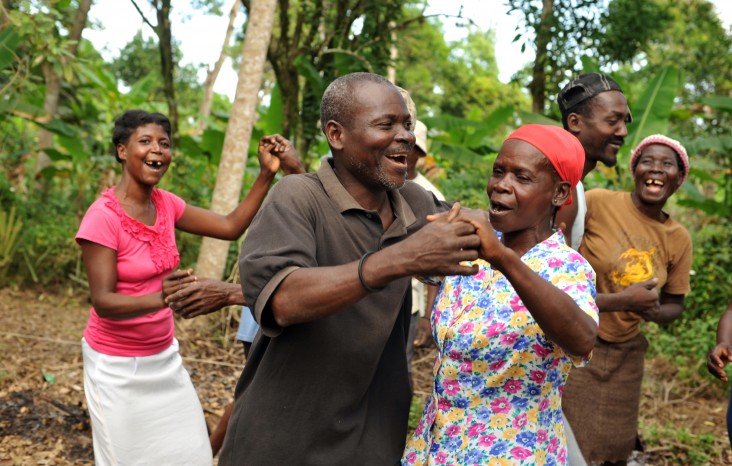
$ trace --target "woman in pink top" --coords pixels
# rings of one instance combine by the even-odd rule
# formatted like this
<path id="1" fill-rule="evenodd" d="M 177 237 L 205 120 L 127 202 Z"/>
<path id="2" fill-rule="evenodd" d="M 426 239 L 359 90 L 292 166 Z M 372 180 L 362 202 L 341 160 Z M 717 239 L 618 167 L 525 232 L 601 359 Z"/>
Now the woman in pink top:
<path id="1" fill-rule="evenodd" d="M 81 247 L 90 288 L 92 307 L 83 340 L 85 394 L 92 422 L 93 440 L 96 464 L 213 464 L 202 408 L 188 374 L 182 364 L 174 334 L 173 312 L 165 300 L 179 288 L 180 272 L 171 275 L 180 262 L 175 240 L 175 229 L 226 240 L 236 240 L 251 222 L 281 164 L 289 172 L 300 165 L 275 137 L 263 138 L 259 150 L 260 173 L 248 195 L 230 214 L 224 215 L 189 205 L 172 193 L 156 188 L 171 163 L 171 128 L 169 120 L 162 114 L 131 109 L 116 120 L 112 139 L 116 149 L 115 157 L 122 165 L 122 176 L 118 186 L 109 189 L 90 207 L 81 223 L 76 239 Z M 239 285 L 219 283 L 215 285 L 220 295 L 227 294 L 231 303 L 244 303 Z"/>

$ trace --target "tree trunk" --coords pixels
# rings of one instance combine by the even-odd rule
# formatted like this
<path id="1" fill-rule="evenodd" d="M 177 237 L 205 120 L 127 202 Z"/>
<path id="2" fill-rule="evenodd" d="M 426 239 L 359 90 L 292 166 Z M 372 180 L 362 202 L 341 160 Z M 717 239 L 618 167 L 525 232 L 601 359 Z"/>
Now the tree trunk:
<path id="1" fill-rule="evenodd" d="M 398 57 L 398 50 L 396 44 L 397 43 L 396 24 L 393 20 L 389 22 L 389 27 L 391 31 L 390 58 L 389 64 L 387 67 L 387 78 L 392 84 L 396 84 L 396 69 L 394 65 Z M 416 122 L 412 122 L 413 124 Z"/>
<path id="2" fill-rule="evenodd" d="M 540 21 L 536 29 L 536 56 L 533 68 L 532 77 L 532 81 L 529 87 L 532 98 L 532 109 L 534 113 L 544 114 L 546 91 L 546 80 L 547 46 L 551 38 L 551 24 L 553 20 L 553 14 L 554 0 L 543 0 L 543 6 Z"/>
<path id="3" fill-rule="evenodd" d="M 44 98 L 44 121 L 50 122 L 57 112 L 61 86 L 61 76 L 55 71 L 50 63 L 44 61 L 42 68 L 46 88 Z M 39 134 L 38 149 L 42 150 L 53 146 L 53 133 L 41 127 Z M 51 161 L 45 153 L 39 151 L 36 166 L 36 172 L 40 172 L 44 168 L 50 165 Z"/>
<path id="4" fill-rule="evenodd" d="M 164 82 L 164 91 L 168 107 L 168 116 L 171 122 L 171 126 L 173 138 L 177 139 L 179 118 L 175 94 L 174 81 L 174 67 L 172 49 L 172 36 L 170 18 L 171 0 L 162 0 L 158 3 L 156 0 L 157 25 L 156 32 L 158 37 L 161 60 L 161 70 Z"/>
<path id="5" fill-rule="evenodd" d="M 246 166 L 247 154 L 253 126 L 255 122 L 259 91 L 262 83 L 264 68 L 273 25 L 276 0 L 252 0 L 238 77 L 238 84 L 227 127 L 219 169 L 212 199 L 211 210 L 221 213 L 227 213 L 234 209 L 240 199 L 242 187 L 242 179 Z M 204 237 L 198 259 L 197 275 L 204 277 L 219 278 L 223 276 L 228 250 L 229 242 Z"/>
<path id="6" fill-rule="evenodd" d="M 226 50 L 230 42 L 231 37 L 233 33 L 235 20 L 238 12 L 242 4 L 242 0 L 235 0 L 230 11 L 228 25 L 219 58 L 214 65 L 213 69 L 208 70 L 204 84 L 204 96 L 199 109 L 199 124 L 198 126 L 199 132 L 203 132 L 207 126 L 206 119 L 210 114 L 212 105 L 214 85 L 226 58 Z"/>
<path id="7" fill-rule="evenodd" d="M 42 68 L 46 87 L 44 99 L 44 120 L 49 122 L 57 115 L 63 78 L 55 71 L 50 63 L 44 62 Z M 69 40 L 72 41 L 68 48 L 70 55 L 76 57 L 78 50 L 78 44 L 81 39 L 82 32 L 85 27 L 92 0 L 80 0 L 78 9 L 75 16 L 73 25 L 70 29 Z M 38 173 L 45 168 L 51 165 L 51 160 L 42 150 L 53 146 L 53 133 L 43 128 L 39 131 L 38 146 L 39 150 L 36 157 L 36 163 L 35 172 Z"/>

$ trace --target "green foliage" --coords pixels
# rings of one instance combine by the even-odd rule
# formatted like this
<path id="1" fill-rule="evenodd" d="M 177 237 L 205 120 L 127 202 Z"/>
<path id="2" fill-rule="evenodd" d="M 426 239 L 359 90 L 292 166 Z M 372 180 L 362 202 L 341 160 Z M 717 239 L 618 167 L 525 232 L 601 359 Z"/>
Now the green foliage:
<path id="1" fill-rule="evenodd" d="M 19 235 L 21 231 L 23 223 L 20 219 L 16 218 L 16 212 L 13 206 L 8 213 L 0 208 L 0 282 L 5 282 L 6 271 L 11 262 L 19 244 Z"/>
<path id="2" fill-rule="evenodd" d="M 729 219 L 732 209 L 732 172 L 729 168 L 732 164 L 732 132 L 728 126 L 732 112 L 732 98 L 725 96 L 711 96 L 702 100 L 709 110 L 703 113 L 703 123 L 707 130 L 707 135 L 695 136 L 686 143 L 687 151 L 693 155 L 693 168 L 690 172 L 695 182 L 687 191 L 687 197 L 682 200 L 681 205 L 698 209 L 710 215 L 722 217 Z M 686 120 L 693 118 L 699 119 L 699 117 L 687 116 Z"/>
<path id="3" fill-rule="evenodd" d="M 160 54 L 157 41 L 150 37 L 144 38 L 140 30 L 119 52 L 119 56 L 110 63 L 111 70 L 116 77 L 127 86 L 131 86 L 146 77 L 152 75 L 159 83 L 162 79 L 160 69 Z M 161 83 L 157 86 L 162 88 Z"/>
<path id="4" fill-rule="evenodd" d="M 683 103 L 694 103 L 704 96 L 712 94 L 723 95 L 728 94 L 732 89 L 732 56 L 729 52 L 732 48 L 732 31 L 725 28 L 712 3 L 706 0 L 656 0 L 672 18 L 662 36 L 651 42 L 645 54 L 638 57 L 647 61 L 645 68 L 647 73 L 654 73 L 661 67 L 671 64 L 678 68 L 685 84 L 679 96 Z"/>
<path id="5" fill-rule="evenodd" d="M 630 151 L 638 145 L 643 138 L 653 134 L 668 134 L 668 125 L 675 98 L 678 93 L 680 85 L 678 74 L 674 68 L 669 66 L 660 70 L 648 84 L 638 99 L 629 103 L 633 117 L 633 121 L 628 127 L 628 136 L 618 155 L 618 169 L 624 169 L 628 166 Z"/>
<path id="6" fill-rule="evenodd" d="M 564 79 L 574 74 L 577 69 L 580 55 L 586 50 L 596 50 L 596 38 L 601 27 L 599 10 L 600 0 L 554 0 L 550 2 L 539 0 L 506 0 L 510 13 L 521 13 L 522 22 L 517 27 L 514 42 L 520 42 L 522 51 L 530 46 L 536 53 L 535 63 L 526 68 L 523 73 L 523 79 L 530 79 L 528 86 L 532 94 L 534 108 L 541 107 L 540 112 L 545 112 L 544 98 L 554 94 Z"/>
<path id="7" fill-rule="evenodd" d="M 503 84 L 498 78 L 498 68 L 495 57 L 494 46 L 495 40 L 493 31 L 482 32 L 468 25 L 469 32 L 466 38 L 452 43 L 446 43 L 440 23 L 433 17 L 410 28 L 410 33 L 399 44 L 399 56 L 396 67 L 399 84 L 409 91 L 418 109 L 418 118 L 423 121 L 424 115 L 435 116 L 447 114 L 465 118 L 481 119 L 501 107 L 528 108 L 529 104 L 526 94 L 515 84 Z"/>
<path id="8" fill-rule="evenodd" d="M 678 370 L 674 377 L 684 384 L 696 385 L 701 377 L 712 380 L 713 376 L 707 373 L 705 362 L 707 353 L 714 347 L 718 315 L 709 314 L 702 316 L 690 317 L 694 313 L 688 303 L 682 323 L 676 322 L 664 328 L 654 324 L 645 324 L 643 331 L 649 342 L 648 357 L 661 356 L 670 361 Z"/>
<path id="9" fill-rule="evenodd" d="M 147 100 L 165 101 L 164 86 L 160 62 L 160 52 L 157 41 L 150 37 L 144 38 L 140 30 L 120 51 L 120 55 L 110 62 L 110 68 L 114 76 L 125 85 L 133 88 L 135 93 L 147 93 Z M 197 66 L 191 64 L 183 66 L 177 65 L 174 71 L 176 99 L 181 111 L 185 114 L 196 112 L 203 95 L 198 81 Z M 176 63 L 180 62 L 183 54 L 178 44 L 173 42 L 173 58 Z M 167 113 L 167 107 L 161 110 Z"/>
<path id="10" fill-rule="evenodd" d="M 488 200 L 485 191 L 500 144 L 501 139 L 494 139 L 513 119 L 513 107 L 508 106 L 497 109 L 481 120 L 477 115 L 477 111 L 468 119 L 445 115 L 424 119 L 430 130 L 431 138 L 430 155 L 435 158 L 445 174 L 449 172 L 449 176 L 440 176 L 436 181 L 440 189 L 448 200 L 458 200 L 464 205 L 474 208 L 488 208 Z"/>
<path id="11" fill-rule="evenodd" d="M 707 353 L 715 346 L 717 324 L 728 303 L 732 286 L 732 276 L 728 273 L 732 266 L 732 239 L 729 234 L 731 223 L 729 219 L 715 218 L 699 229 L 691 229 L 694 251 L 691 280 L 691 291 L 685 298 L 683 314 L 677 321 L 663 327 L 647 323 L 644 330 L 650 343 L 648 355 L 662 355 L 673 362 L 678 369 L 678 379 L 688 383 L 701 377 L 713 381 L 712 376 L 707 373 L 704 363 Z"/>
<path id="12" fill-rule="evenodd" d="M 422 396 L 416 395 L 412 396 L 409 414 L 408 429 L 410 434 L 413 432 L 421 418 L 423 413 L 426 402 L 426 397 Z"/>
<path id="13" fill-rule="evenodd" d="M 597 35 L 598 41 L 597 50 L 603 53 L 607 61 L 614 62 L 628 62 L 644 51 L 644 49 L 649 42 L 666 37 L 665 33 L 670 24 L 672 18 L 667 8 L 654 1 L 618 0 L 614 0 L 609 3 L 608 7 L 601 20 L 601 33 Z"/>
<path id="14" fill-rule="evenodd" d="M 688 296 L 686 302 L 687 310 L 675 326 L 683 326 L 691 320 L 708 316 L 718 318 L 725 308 L 731 296 L 732 284 L 732 276 L 729 272 L 732 261 L 732 238 L 729 234 L 732 223 L 729 219 L 718 218 L 699 229 L 693 230 L 695 247 L 693 268 L 695 272 L 691 279 L 692 291 Z"/>
<path id="15" fill-rule="evenodd" d="M 670 452 L 677 461 L 675 464 L 684 465 L 692 465 L 713 464 L 713 460 L 719 455 L 718 446 L 714 435 L 710 434 L 695 434 L 689 431 L 687 427 L 680 427 L 675 424 L 669 423 L 663 426 L 645 425 L 641 425 L 639 429 L 643 431 L 646 443 L 656 445 L 660 444 L 662 445 L 670 443 L 669 448 Z M 668 441 L 673 438 L 673 442 Z"/>
<path id="16" fill-rule="evenodd" d="M 20 37 L 15 27 L 11 23 L 2 30 L 0 30 L 0 70 L 4 70 L 19 58 L 15 53 L 20 41 Z"/>

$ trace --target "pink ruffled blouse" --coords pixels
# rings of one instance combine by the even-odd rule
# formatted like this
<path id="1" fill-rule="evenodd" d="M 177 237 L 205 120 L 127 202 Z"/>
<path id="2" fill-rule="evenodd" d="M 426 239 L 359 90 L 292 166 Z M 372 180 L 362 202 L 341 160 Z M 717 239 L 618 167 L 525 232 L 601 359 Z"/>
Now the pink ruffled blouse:
<path id="1" fill-rule="evenodd" d="M 147 226 L 127 215 L 115 195 L 114 187 L 105 191 L 101 197 L 91 205 L 81 222 L 75 241 L 87 240 L 115 250 L 117 254 L 117 293 L 132 296 L 162 292 L 162 278 L 173 271 L 180 262 L 175 239 L 175 223 L 183 214 L 186 204 L 181 198 L 164 190 L 153 189 L 152 200 L 158 214 L 154 226 Z M 85 341 L 96 351 L 113 356 L 147 356 L 158 353 L 172 344 L 174 335 L 173 315 L 170 307 L 135 318 L 123 320 L 116 320 L 100 317 L 92 307 L 84 334 Z"/>

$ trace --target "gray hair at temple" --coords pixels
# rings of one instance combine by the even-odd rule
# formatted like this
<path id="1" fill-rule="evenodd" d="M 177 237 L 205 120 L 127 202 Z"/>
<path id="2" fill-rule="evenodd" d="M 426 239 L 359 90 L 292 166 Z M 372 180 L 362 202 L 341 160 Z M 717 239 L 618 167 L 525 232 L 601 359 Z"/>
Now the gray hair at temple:
<path id="1" fill-rule="evenodd" d="M 390 86 L 396 89 L 395 85 L 382 76 L 373 73 L 363 72 L 356 72 L 338 78 L 329 84 L 324 93 L 321 102 L 320 114 L 321 130 L 325 132 L 327 122 L 332 120 L 337 122 L 349 129 L 353 116 L 353 97 L 357 85 L 363 82 L 370 82 Z"/>

